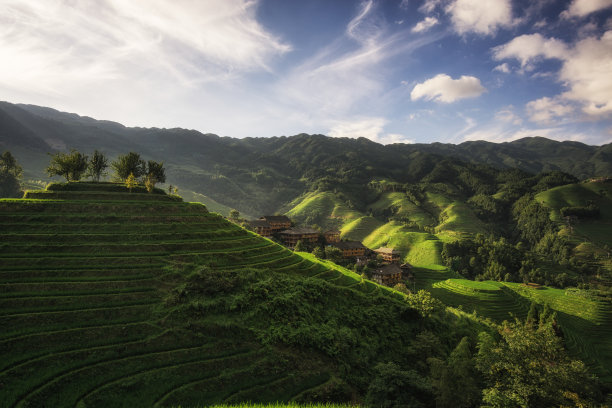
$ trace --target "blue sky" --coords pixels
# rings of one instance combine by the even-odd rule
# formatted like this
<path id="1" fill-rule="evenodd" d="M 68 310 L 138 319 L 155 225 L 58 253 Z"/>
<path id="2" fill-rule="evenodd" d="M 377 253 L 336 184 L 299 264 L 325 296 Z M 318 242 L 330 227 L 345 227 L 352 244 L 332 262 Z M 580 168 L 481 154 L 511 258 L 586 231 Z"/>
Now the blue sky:
<path id="1" fill-rule="evenodd" d="M 468 140 L 508 141 L 531 135 L 596 144 L 612 143 L 612 0 L 310 0 L 2 0 L 0 8 L 0 99 L 11 102 L 37 104 L 132 126 L 190 128 L 232 137 L 291 135 L 304 132 L 341 137 L 366 137 L 382 143 L 462 142 Z"/>

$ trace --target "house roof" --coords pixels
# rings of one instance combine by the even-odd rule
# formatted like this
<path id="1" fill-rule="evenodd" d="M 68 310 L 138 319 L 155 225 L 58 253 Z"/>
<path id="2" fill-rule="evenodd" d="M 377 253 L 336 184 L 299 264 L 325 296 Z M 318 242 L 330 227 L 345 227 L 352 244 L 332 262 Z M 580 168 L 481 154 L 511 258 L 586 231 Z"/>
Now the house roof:
<path id="1" fill-rule="evenodd" d="M 382 275 L 389 275 L 400 274 L 402 273 L 402 269 L 396 264 L 388 264 L 390 265 L 385 265 L 381 267 L 374 270 L 373 274 Z"/>
<path id="2" fill-rule="evenodd" d="M 340 234 L 341 232 L 337 230 L 329 230 L 324 233 L 326 234 Z"/>
<path id="3" fill-rule="evenodd" d="M 301 228 L 293 228 L 282 231 L 281 230 L 281 234 L 290 235 L 295 235 L 314 234 L 319 234 L 319 231 L 316 230 L 311 228 L 305 227 Z"/>
<path id="4" fill-rule="evenodd" d="M 409 263 L 407 262 L 402 264 L 401 263 L 400 268 L 405 269 L 411 269 L 414 267 Z"/>
<path id="5" fill-rule="evenodd" d="M 291 223 L 291 220 L 286 216 L 263 216 L 259 218 L 261 219 L 259 220 L 264 220 L 270 222 L 274 222 Z"/>
<path id="6" fill-rule="evenodd" d="M 399 255 L 400 253 L 400 252 L 392 248 L 382 247 L 379 248 L 375 250 L 376 253 L 380 253 L 391 254 L 395 255 L 395 254 Z"/>
<path id="7" fill-rule="evenodd" d="M 336 247 L 342 250 L 347 249 L 355 249 L 366 248 L 361 242 L 357 241 L 339 241 L 341 242 L 332 243 L 331 245 Z"/>
<path id="8" fill-rule="evenodd" d="M 268 227 L 269 228 L 271 227 L 269 223 L 267 221 L 263 220 L 253 220 L 248 223 L 253 227 L 260 227 L 264 228 Z"/>

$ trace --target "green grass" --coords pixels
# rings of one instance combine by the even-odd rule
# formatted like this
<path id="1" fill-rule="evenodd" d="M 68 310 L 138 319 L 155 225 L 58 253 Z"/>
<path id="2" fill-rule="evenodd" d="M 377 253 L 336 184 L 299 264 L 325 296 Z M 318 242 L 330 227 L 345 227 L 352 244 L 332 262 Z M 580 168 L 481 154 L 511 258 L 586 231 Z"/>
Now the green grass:
<path id="1" fill-rule="evenodd" d="M 359 212 L 350 208 L 334 194 L 330 192 L 321 192 L 317 191 L 308 193 L 295 200 L 290 204 L 290 209 L 285 214 L 296 222 L 303 223 L 310 219 L 310 223 L 315 223 L 323 226 L 334 225 L 338 223 L 344 223 L 350 220 L 353 220 L 362 216 Z"/>
<path id="2" fill-rule="evenodd" d="M 279 400 L 305 401 L 335 384 L 333 368 L 316 354 L 298 355 L 296 351 L 265 346 L 238 322 L 230 306 L 218 304 L 228 301 L 227 297 L 210 298 L 187 305 L 185 310 L 174 310 L 166 304 L 170 292 L 180 284 L 194 264 L 205 264 L 222 274 L 253 267 L 293 279 L 313 279 L 308 285 L 324 281 L 325 287 L 342 294 L 338 299 L 350 306 L 356 297 L 365 304 L 387 293 L 394 293 L 362 278 L 353 272 L 330 262 L 317 260 L 310 254 L 296 254 L 268 240 L 246 231 L 207 211 L 205 206 L 165 199 L 163 194 L 121 192 L 122 186 L 90 183 L 72 183 L 68 185 L 55 185 L 48 191 L 34 194 L 32 199 L 0 200 L 0 324 L 4 329 L 0 334 L 0 398 L 5 406 L 163 406 L 219 404 L 252 400 L 272 403 Z M 351 211 L 334 203 L 331 216 L 347 216 Z M 335 304 L 328 310 L 335 310 L 338 301 L 335 295 L 327 300 Z M 207 307 L 214 307 L 214 311 L 200 314 Z"/>
<path id="3" fill-rule="evenodd" d="M 381 211 L 390 208 L 396 209 L 395 215 L 402 218 L 414 222 L 420 226 L 434 225 L 436 221 L 432 215 L 409 200 L 405 193 L 401 192 L 384 192 L 377 201 L 367 206 L 375 211 Z"/>

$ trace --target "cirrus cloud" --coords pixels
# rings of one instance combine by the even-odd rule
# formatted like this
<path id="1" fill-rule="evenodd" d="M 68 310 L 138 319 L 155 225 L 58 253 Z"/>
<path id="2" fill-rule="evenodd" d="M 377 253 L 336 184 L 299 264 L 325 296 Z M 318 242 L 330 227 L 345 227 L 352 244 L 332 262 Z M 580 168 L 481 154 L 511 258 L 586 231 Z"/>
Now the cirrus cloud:
<path id="1" fill-rule="evenodd" d="M 486 92 L 486 88 L 483 87 L 478 78 L 471 76 L 462 76 L 458 79 L 454 79 L 445 74 L 439 74 L 434 77 L 416 85 L 413 89 L 410 96 L 413 101 L 420 99 L 437 101 L 435 102 L 451 103 L 461 99 L 477 97 Z"/>

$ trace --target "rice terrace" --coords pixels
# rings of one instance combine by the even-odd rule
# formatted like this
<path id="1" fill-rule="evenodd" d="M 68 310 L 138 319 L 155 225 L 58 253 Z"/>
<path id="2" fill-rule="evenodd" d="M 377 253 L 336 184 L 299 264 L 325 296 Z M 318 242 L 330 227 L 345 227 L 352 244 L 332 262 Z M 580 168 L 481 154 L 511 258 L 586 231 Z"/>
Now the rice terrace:
<path id="1" fill-rule="evenodd" d="M 612 0 L 521 1 L 517 0 L 131 0 L 0 0 L 0 286 L 0 408 L 207 408 L 579 408 L 612 407 Z"/>

